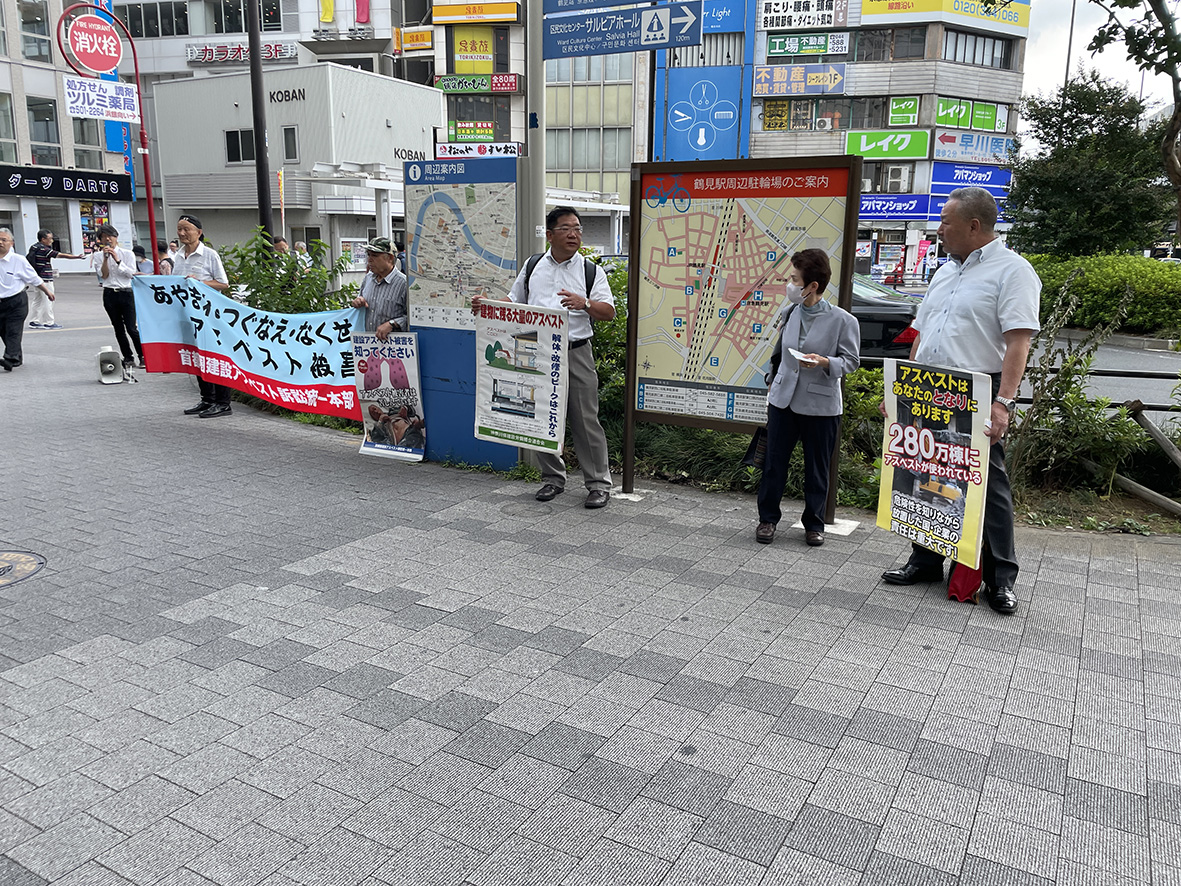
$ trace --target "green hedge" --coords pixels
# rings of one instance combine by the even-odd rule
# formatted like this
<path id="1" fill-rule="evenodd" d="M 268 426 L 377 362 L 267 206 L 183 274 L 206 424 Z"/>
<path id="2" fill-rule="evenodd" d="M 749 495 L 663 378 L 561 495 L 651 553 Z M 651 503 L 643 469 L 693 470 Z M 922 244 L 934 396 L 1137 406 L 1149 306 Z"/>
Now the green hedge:
<path id="1" fill-rule="evenodd" d="M 1110 320 L 1127 286 L 1131 286 L 1134 294 L 1129 313 L 1119 331 L 1138 334 L 1172 333 L 1181 329 L 1181 265 L 1131 255 L 1102 255 L 1062 258 L 1049 255 L 1028 255 L 1029 259 L 1043 282 L 1041 315 L 1044 321 L 1057 302 L 1060 290 L 1070 273 L 1077 268 L 1083 271 L 1071 285 L 1079 293 L 1079 307 L 1072 320 L 1073 324 L 1092 329 Z"/>

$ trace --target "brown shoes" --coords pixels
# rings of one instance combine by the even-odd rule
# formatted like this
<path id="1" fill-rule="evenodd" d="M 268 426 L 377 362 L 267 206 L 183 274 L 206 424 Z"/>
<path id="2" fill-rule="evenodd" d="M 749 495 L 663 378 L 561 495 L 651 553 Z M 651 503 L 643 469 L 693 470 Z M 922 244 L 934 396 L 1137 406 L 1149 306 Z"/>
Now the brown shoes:
<path id="1" fill-rule="evenodd" d="M 825 540 L 824 533 L 819 531 L 806 531 L 806 542 L 808 546 L 818 547 L 824 544 Z"/>
<path id="2" fill-rule="evenodd" d="M 768 522 L 761 522 L 758 526 L 755 534 L 757 542 L 761 544 L 770 544 L 773 540 L 776 529 L 776 524 Z"/>

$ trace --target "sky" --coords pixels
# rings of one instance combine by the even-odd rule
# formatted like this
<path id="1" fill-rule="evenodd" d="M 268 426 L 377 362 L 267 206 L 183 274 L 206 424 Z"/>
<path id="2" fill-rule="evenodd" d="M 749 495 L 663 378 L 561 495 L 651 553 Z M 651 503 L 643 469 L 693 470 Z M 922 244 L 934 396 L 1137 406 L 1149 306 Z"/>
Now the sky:
<path id="1" fill-rule="evenodd" d="M 1066 70 L 1066 58 L 1072 0 L 1030 0 L 1030 27 L 1026 49 L 1023 94 L 1051 95 L 1062 86 Z M 1076 72 L 1081 61 L 1087 69 L 1096 68 L 1102 76 L 1125 84 L 1134 95 L 1141 95 L 1141 72 L 1128 60 L 1122 43 L 1115 43 L 1093 57 L 1086 47 L 1098 27 L 1106 20 L 1106 13 L 1088 0 L 1077 0 L 1071 68 L 1072 75 Z M 1151 112 L 1162 110 L 1171 104 L 1171 90 L 1167 76 L 1148 74 L 1143 79 L 1143 95 Z"/>

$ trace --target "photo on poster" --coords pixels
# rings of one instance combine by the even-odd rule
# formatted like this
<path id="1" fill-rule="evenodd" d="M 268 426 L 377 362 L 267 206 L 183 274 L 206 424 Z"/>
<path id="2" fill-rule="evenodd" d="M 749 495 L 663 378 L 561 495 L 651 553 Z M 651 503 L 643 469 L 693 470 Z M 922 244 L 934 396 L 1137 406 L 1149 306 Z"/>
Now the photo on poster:
<path id="1" fill-rule="evenodd" d="M 979 567 L 983 530 L 983 517 L 990 443 L 985 432 L 991 405 L 991 379 L 983 374 L 887 359 L 884 368 L 886 414 L 877 525 L 971 568 Z"/>
<path id="2" fill-rule="evenodd" d="M 476 317 L 476 409 L 475 436 L 480 439 L 554 453 L 561 453 L 564 434 L 566 401 L 568 312 L 502 302 L 484 303 Z"/>
<path id="3" fill-rule="evenodd" d="M 364 429 L 361 453 L 409 461 L 422 461 L 425 454 L 425 422 L 423 414 L 416 333 L 393 333 L 384 342 L 372 334 L 354 333 L 353 341 L 357 393 Z"/>

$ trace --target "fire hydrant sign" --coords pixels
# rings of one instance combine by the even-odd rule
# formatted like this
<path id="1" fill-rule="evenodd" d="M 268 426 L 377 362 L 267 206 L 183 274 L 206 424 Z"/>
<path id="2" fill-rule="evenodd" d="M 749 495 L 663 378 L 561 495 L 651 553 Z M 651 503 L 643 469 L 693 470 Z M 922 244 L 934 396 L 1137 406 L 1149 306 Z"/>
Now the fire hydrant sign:
<path id="1" fill-rule="evenodd" d="M 83 15 L 73 20 L 69 27 L 68 36 L 69 46 L 78 62 L 84 67 L 98 74 L 108 74 L 117 68 L 122 58 L 122 43 L 118 33 L 113 25 L 95 15 Z"/>

